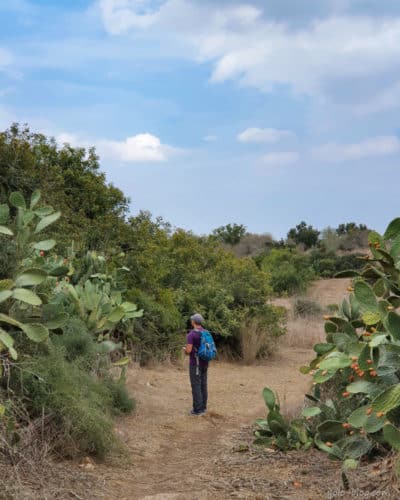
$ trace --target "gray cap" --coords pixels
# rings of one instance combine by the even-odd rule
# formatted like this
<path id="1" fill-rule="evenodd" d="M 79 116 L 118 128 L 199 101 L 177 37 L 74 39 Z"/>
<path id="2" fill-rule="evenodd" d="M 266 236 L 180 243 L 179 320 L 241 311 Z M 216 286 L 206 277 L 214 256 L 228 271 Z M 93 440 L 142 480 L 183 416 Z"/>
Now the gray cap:
<path id="1" fill-rule="evenodd" d="M 204 319 L 202 315 L 198 313 L 197 313 L 193 315 L 192 315 L 190 319 L 197 324 L 202 325 L 204 321 Z"/>

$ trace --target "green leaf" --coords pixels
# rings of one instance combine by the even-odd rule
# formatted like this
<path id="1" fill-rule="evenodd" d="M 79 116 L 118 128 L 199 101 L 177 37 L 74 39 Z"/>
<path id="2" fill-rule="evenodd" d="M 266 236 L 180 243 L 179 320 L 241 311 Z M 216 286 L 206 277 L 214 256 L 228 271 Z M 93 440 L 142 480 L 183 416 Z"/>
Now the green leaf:
<path id="1" fill-rule="evenodd" d="M 1 225 L 0 226 L 0 234 L 8 235 L 9 236 L 13 236 L 14 234 L 8 227 Z"/>
<path id="2" fill-rule="evenodd" d="M 18 357 L 17 351 L 16 351 L 13 346 L 14 344 L 14 340 L 7 332 L 1 328 L 0 329 L 0 344 L 3 344 L 8 350 L 12 358 L 12 359 L 16 360 Z"/>
<path id="3" fill-rule="evenodd" d="M 377 334 L 372 336 L 370 341 L 369 344 L 370 347 L 376 347 L 382 344 L 387 342 L 386 334 Z"/>
<path id="4" fill-rule="evenodd" d="M 356 281 L 354 288 L 354 293 L 357 300 L 361 307 L 364 312 L 379 312 L 378 305 L 376 298 L 374 293 L 368 284 L 363 281 Z"/>
<path id="5" fill-rule="evenodd" d="M 49 335 L 49 331 L 48 330 L 44 325 L 40 324 L 21 324 L 21 328 L 30 340 L 31 340 L 36 343 L 39 343 L 44 341 L 48 339 Z"/>
<path id="6" fill-rule="evenodd" d="M 21 323 L 10 316 L 0 313 L 0 322 L 3 322 L 11 325 L 20 328 L 22 327 L 22 323 Z"/>
<path id="7" fill-rule="evenodd" d="M 390 311 L 387 316 L 386 325 L 387 329 L 391 335 L 394 340 L 400 340 L 400 316 L 394 312 Z"/>
<path id="8" fill-rule="evenodd" d="M 44 217 L 49 215 L 53 213 L 54 209 L 50 206 L 45 206 L 35 210 L 35 214 L 40 217 Z"/>
<path id="9" fill-rule="evenodd" d="M 319 425 L 317 428 L 318 433 L 324 441 L 336 441 L 343 437 L 346 433 L 346 430 L 342 427 L 342 422 L 334 420 L 327 420 Z"/>
<path id="10" fill-rule="evenodd" d="M 336 347 L 335 346 L 334 344 L 326 343 L 318 343 L 320 344 L 315 344 L 313 348 L 316 353 L 319 354 L 325 354 L 329 352 Z"/>
<path id="11" fill-rule="evenodd" d="M 5 301 L 11 297 L 12 296 L 12 292 L 9 290 L 2 290 L 4 291 L 0 291 L 0 303 Z"/>
<path id="12" fill-rule="evenodd" d="M 330 369 L 336 370 L 347 367 L 351 365 L 351 360 L 346 354 L 342 353 L 337 353 L 335 352 L 333 357 L 332 355 L 324 359 L 320 364 L 320 369 L 323 370 L 332 370 Z"/>
<path id="13" fill-rule="evenodd" d="M 6 204 L 1 204 L 0 207 L 0 224 L 6 224 L 9 218 L 9 206 Z"/>
<path id="14" fill-rule="evenodd" d="M 348 385 L 346 389 L 349 392 L 353 394 L 361 393 L 370 394 L 375 392 L 376 390 L 376 384 L 370 382 L 359 380 Z"/>
<path id="15" fill-rule="evenodd" d="M 375 412 L 382 412 L 386 413 L 391 410 L 400 406 L 400 384 L 396 384 L 383 392 L 374 399 L 372 403 L 372 407 Z"/>
<path id="16" fill-rule="evenodd" d="M 397 219 L 392 220 L 388 226 L 384 234 L 384 238 L 387 240 L 391 240 L 395 238 L 400 235 L 400 218 L 395 218 Z"/>
<path id="17" fill-rule="evenodd" d="M 307 418 L 308 417 L 313 417 L 318 415 L 321 413 L 321 409 L 318 407 L 307 407 L 309 408 L 305 408 L 302 412 L 302 415 Z"/>
<path id="18" fill-rule="evenodd" d="M 19 301 L 29 304 L 29 305 L 38 306 L 42 304 L 42 299 L 41 301 L 40 297 L 30 290 L 25 288 L 17 288 L 13 290 L 12 294 L 13 298 Z"/>
<path id="19" fill-rule="evenodd" d="M 98 348 L 99 352 L 104 354 L 108 354 L 117 350 L 121 348 L 123 344 L 119 343 L 117 344 L 111 341 L 104 341 L 99 344 Z"/>
<path id="20" fill-rule="evenodd" d="M 317 383 L 323 383 L 330 379 L 336 374 L 337 370 L 338 369 L 331 369 L 329 370 L 321 370 L 317 371 L 313 377 L 313 381 Z"/>
<path id="21" fill-rule="evenodd" d="M 9 198 L 10 202 L 13 206 L 17 208 L 21 208 L 25 209 L 26 207 L 26 203 L 22 193 L 18 192 L 15 192 L 11 193 Z"/>
<path id="22" fill-rule="evenodd" d="M 392 425 L 393 424 L 388 424 L 383 427 L 383 436 L 386 442 L 394 449 L 398 451 L 400 451 L 400 430 Z"/>
<path id="23" fill-rule="evenodd" d="M 107 318 L 107 320 L 113 323 L 118 323 L 125 315 L 125 311 L 123 307 L 119 306 L 118 306 L 111 312 Z"/>
<path id="24" fill-rule="evenodd" d="M 125 357 L 113 363 L 113 366 L 120 367 L 120 366 L 124 366 L 130 363 L 130 359 L 129 357 Z"/>
<path id="25" fill-rule="evenodd" d="M 47 277 L 47 273 L 40 269 L 36 268 L 32 268 L 25 271 L 16 278 L 15 283 L 17 287 L 33 286 L 40 285 Z"/>
<path id="26" fill-rule="evenodd" d="M 61 212 L 56 212 L 52 214 L 42 218 L 36 227 L 35 231 L 35 235 L 36 234 L 40 232 L 47 227 L 55 222 L 60 218 L 61 214 Z"/>
<path id="27" fill-rule="evenodd" d="M 365 324 L 369 326 L 375 325 L 381 320 L 381 316 L 380 312 L 366 312 L 362 315 L 362 319 Z"/>
<path id="28" fill-rule="evenodd" d="M 56 244 L 56 241 L 53 239 L 48 239 L 50 240 L 45 240 L 38 242 L 34 244 L 34 248 L 37 250 L 48 251 L 52 249 Z"/>
<path id="29" fill-rule="evenodd" d="M 41 193 L 40 190 L 35 190 L 32 194 L 30 202 L 30 208 L 32 211 L 39 201 L 41 197 Z"/>
<path id="30" fill-rule="evenodd" d="M 59 313 L 56 317 L 49 319 L 45 321 L 44 322 L 45 327 L 49 329 L 50 330 L 55 330 L 64 327 L 67 322 L 69 317 L 68 314 L 64 313 Z"/>
<path id="31" fill-rule="evenodd" d="M 275 396 L 272 390 L 268 388 L 264 388 L 262 393 L 264 401 L 269 410 L 273 410 L 273 408 L 275 407 L 276 399 L 275 401 Z"/>

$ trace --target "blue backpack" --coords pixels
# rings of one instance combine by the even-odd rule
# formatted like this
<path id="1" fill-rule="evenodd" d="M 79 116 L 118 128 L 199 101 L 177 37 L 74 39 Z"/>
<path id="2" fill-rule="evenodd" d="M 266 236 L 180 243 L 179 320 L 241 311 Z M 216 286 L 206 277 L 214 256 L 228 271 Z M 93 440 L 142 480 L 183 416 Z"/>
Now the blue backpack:
<path id="1" fill-rule="evenodd" d="M 200 345 L 197 351 L 197 357 L 205 361 L 210 361 L 214 360 L 217 354 L 216 346 L 213 338 L 210 332 L 206 330 L 202 330 L 200 333 Z"/>

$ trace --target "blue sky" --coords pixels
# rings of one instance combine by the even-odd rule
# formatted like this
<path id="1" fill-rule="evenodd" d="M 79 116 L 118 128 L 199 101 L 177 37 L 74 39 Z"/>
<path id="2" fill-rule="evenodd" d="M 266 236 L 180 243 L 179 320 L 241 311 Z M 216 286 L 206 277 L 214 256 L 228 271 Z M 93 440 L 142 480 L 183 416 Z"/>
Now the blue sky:
<path id="1" fill-rule="evenodd" d="M 354 220 L 382 230 L 391 219 L 400 215 L 398 198 L 400 141 L 400 2 L 393 0 L 241 0 L 0 0 L 0 128 L 4 129 L 13 121 L 28 122 L 33 129 L 55 136 L 59 142 L 83 146 L 96 145 L 106 177 L 132 198 L 132 213 L 144 208 L 169 220 L 173 225 L 204 233 L 229 222 L 243 223 L 253 232 L 269 232 L 279 238 L 302 219 L 320 228 Z"/>

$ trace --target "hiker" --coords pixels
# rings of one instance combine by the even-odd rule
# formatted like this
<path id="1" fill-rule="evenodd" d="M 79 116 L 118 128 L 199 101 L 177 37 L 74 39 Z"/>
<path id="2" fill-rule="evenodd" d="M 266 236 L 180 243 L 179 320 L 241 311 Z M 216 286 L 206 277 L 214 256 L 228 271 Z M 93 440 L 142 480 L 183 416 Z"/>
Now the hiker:
<path id="1" fill-rule="evenodd" d="M 204 415 L 207 410 L 208 389 L 207 384 L 208 367 L 209 361 L 215 358 L 216 354 L 215 344 L 210 333 L 203 328 L 204 320 L 201 314 L 195 313 L 191 318 L 192 329 L 187 336 L 187 344 L 183 349 L 186 354 L 190 356 L 189 369 L 193 400 L 193 407 L 189 415 Z"/>

